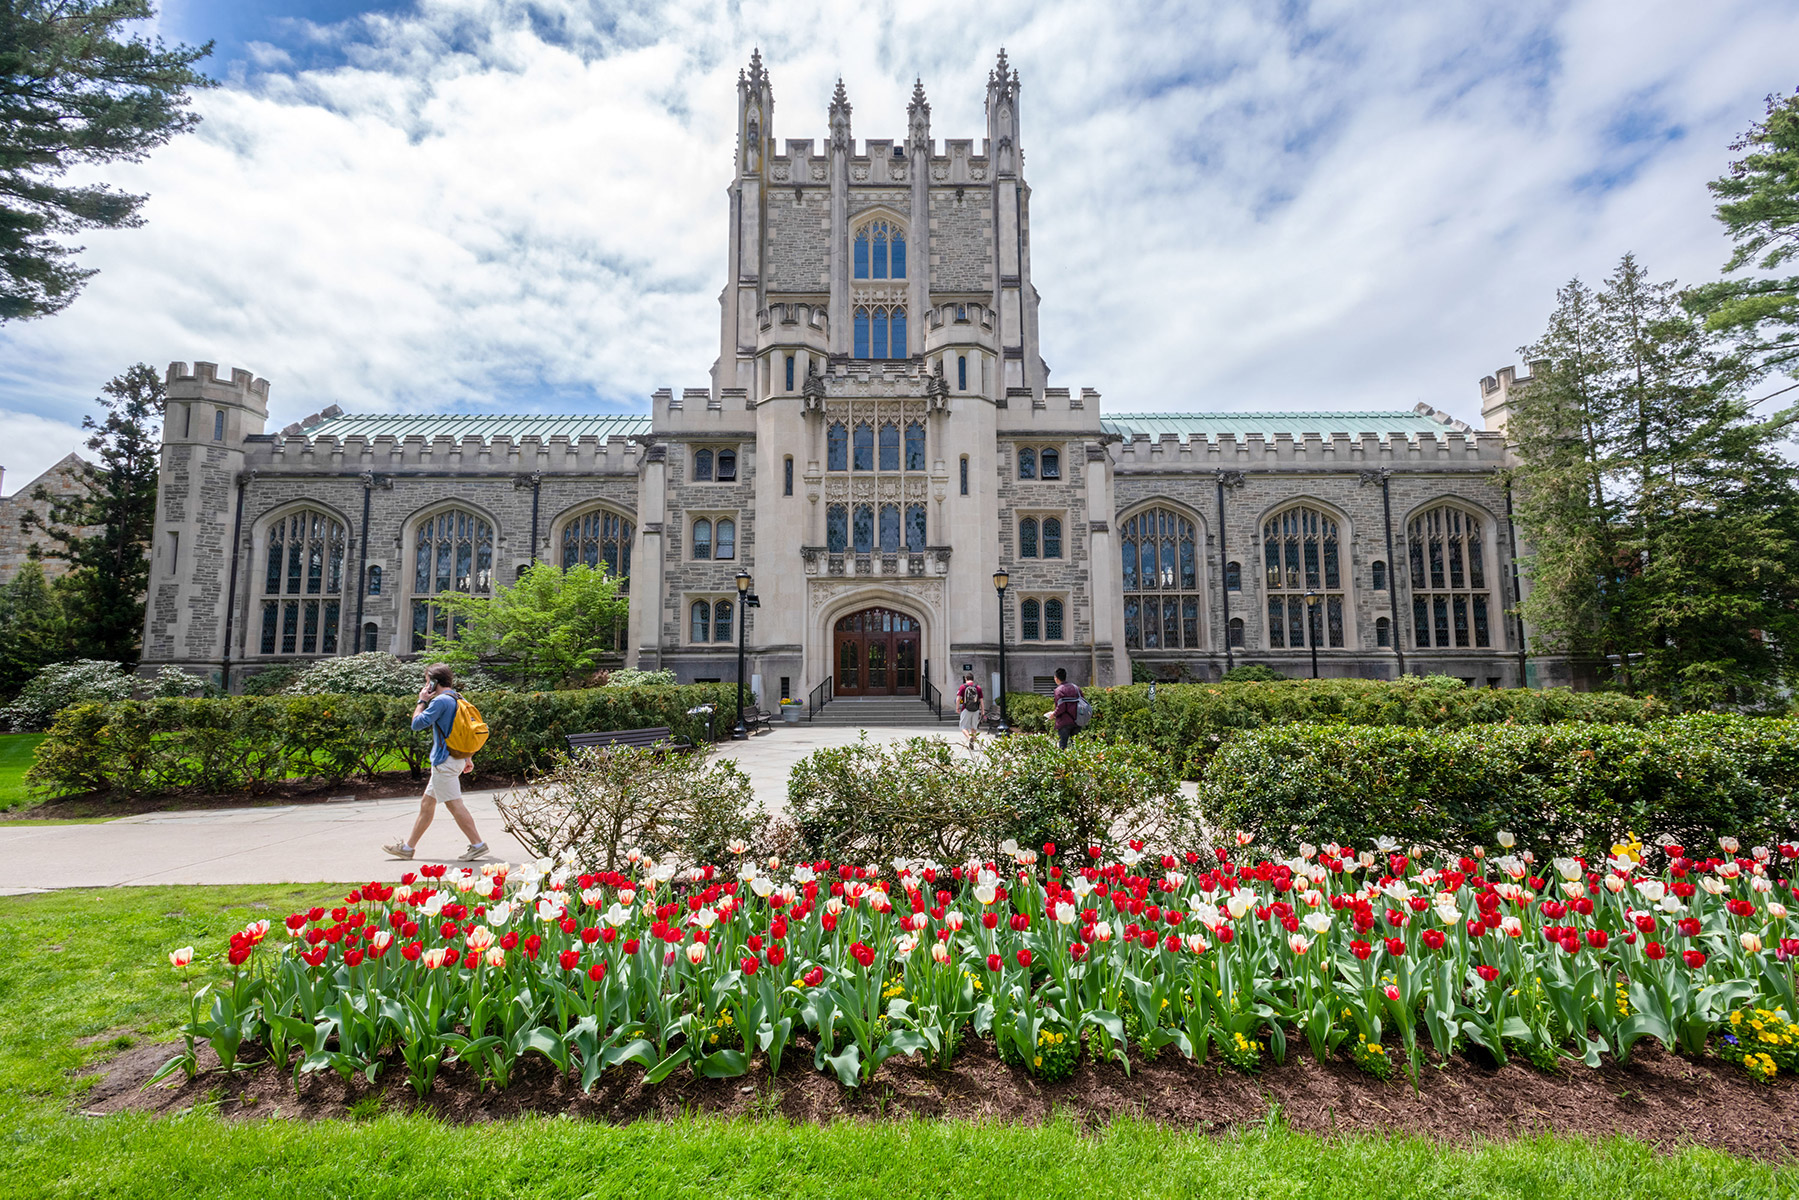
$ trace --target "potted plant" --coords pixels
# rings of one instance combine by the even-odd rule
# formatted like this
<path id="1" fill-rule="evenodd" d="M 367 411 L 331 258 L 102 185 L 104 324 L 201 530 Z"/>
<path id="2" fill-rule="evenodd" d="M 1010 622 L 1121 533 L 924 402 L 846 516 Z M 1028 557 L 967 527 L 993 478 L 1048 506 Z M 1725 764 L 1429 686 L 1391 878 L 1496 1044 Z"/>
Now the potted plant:
<path id="1" fill-rule="evenodd" d="M 803 702 L 796 699 L 782 699 L 780 703 L 781 713 L 784 721 L 788 724 L 798 724 L 804 708 Z"/>

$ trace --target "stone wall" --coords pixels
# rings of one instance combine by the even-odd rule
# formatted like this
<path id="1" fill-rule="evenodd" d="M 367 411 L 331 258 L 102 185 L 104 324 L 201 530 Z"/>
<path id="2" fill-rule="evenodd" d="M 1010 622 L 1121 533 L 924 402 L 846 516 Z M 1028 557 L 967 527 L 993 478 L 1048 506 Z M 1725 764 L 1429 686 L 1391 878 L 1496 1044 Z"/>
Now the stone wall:
<path id="1" fill-rule="evenodd" d="M 0 585 L 10 582 L 24 563 L 29 560 L 33 546 L 48 550 L 59 545 L 46 538 L 40 526 L 26 530 L 22 524 L 27 511 L 44 520 L 50 517 L 50 502 L 36 500 L 33 495 L 40 487 L 61 501 L 86 493 L 86 487 L 80 475 L 84 460 L 71 453 L 7 497 L 0 498 Z M 42 556 L 40 565 L 45 575 L 52 578 L 65 574 L 70 568 L 66 560 Z M 84 537 L 99 533 L 99 527 L 83 527 L 77 531 Z"/>
<path id="2" fill-rule="evenodd" d="M 767 286 L 771 291 L 813 292 L 829 290 L 830 233 L 829 193 L 821 189 L 808 189 L 800 192 L 803 200 L 795 201 L 791 190 L 775 189 L 768 199 Z"/>
<path id="3" fill-rule="evenodd" d="M 987 293 L 992 291 L 994 254 L 990 192 L 984 188 L 969 188 L 958 198 L 956 189 L 933 189 L 930 202 L 931 238 L 931 282 L 934 291 Z"/>

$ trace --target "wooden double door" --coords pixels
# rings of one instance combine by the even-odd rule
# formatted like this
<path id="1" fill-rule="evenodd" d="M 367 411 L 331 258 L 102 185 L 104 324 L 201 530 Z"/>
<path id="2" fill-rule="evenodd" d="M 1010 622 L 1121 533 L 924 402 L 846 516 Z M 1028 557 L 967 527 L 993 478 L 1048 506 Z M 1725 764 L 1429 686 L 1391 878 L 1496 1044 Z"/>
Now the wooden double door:
<path id="1" fill-rule="evenodd" d="M 833 630 L 834 695 L 840 696 L 920 695 L 920 657 L 921 627 L 917 619 L 901 612 L 876 606 L 841 617 Z"/>

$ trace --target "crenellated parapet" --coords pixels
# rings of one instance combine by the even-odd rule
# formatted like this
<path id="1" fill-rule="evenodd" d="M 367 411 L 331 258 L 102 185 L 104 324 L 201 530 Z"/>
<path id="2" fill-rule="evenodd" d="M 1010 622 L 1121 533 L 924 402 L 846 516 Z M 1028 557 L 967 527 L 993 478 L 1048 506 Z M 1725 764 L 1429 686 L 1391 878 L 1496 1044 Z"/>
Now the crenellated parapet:
<path id="1" fill-rule="evenodd" d="M 1506 444 L 1503 435 L 1446 426 L 1441 433 L 1412 430 L 1371 430 L 1354 433 L 1220 433 L 1212 437 L 1201 433 L 1184 437 L 1176 433 L 1130 435 L 1110 444 L 1110 455 L 1118 472 L 1176 472 L 1234 470 L 1355 470 L 1375 468 L 1435 470 L 1468 469 L 1490 472 L 1506 465 Z"/>

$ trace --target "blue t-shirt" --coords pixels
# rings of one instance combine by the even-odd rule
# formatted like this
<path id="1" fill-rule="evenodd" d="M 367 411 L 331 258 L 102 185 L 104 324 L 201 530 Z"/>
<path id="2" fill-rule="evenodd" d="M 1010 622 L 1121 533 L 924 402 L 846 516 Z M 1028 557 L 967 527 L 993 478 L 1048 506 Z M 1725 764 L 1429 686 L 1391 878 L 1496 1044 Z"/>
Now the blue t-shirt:
<path id="1" fill-rule="evenodd" d="M 430 762 L 434 766 L 441 765 L 449 756 L 446 739 L 453 726 L 457 708 L 457 693 L 446 690 L 431 700 L 427 707 L 412 720 L 413 730 L 431 729 L 433 740 Z"/>

